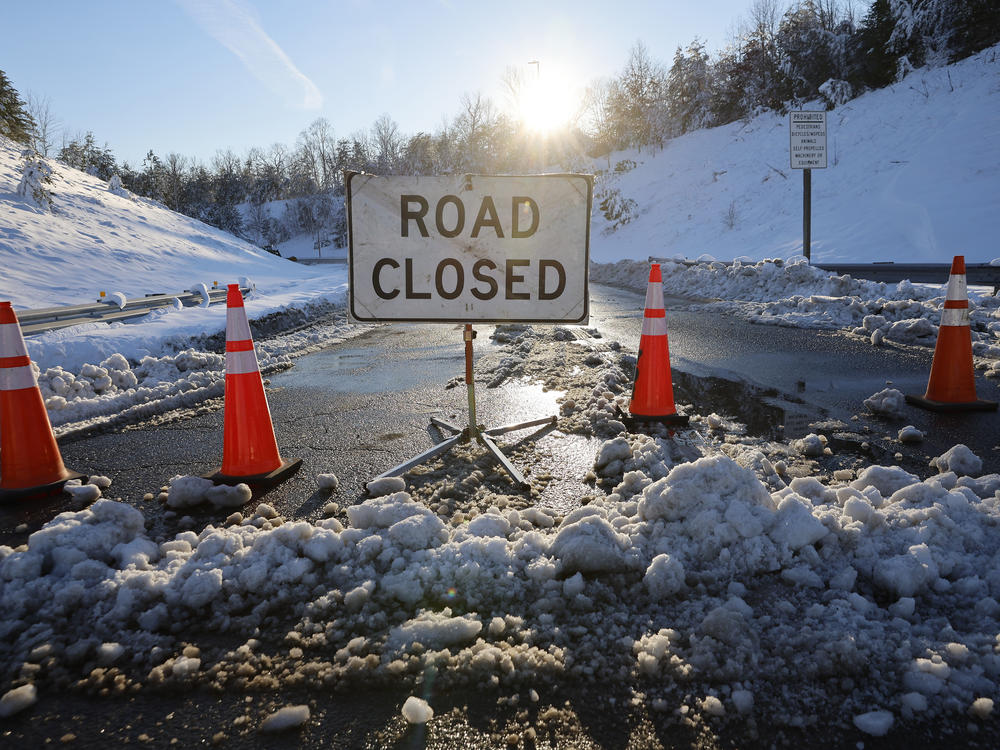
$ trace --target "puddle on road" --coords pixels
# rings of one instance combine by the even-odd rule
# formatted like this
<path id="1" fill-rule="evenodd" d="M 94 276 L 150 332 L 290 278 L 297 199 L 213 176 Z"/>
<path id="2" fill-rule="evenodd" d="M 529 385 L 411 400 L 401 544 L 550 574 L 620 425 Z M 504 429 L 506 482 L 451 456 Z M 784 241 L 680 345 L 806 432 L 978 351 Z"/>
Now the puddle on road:
<path id="1" fill-rule="evenodd" d="M 742 381 L 732 380 L 717 376 L 695 375 L 678 370 L 673 370 L 674 385 L 682 399 L 690 402 L 694 410 L 703 415 L 715 412 L 731 417 L 746 425 L 748 433 L 773 440 L 801 437 L 809 433 L 809 424 L 823 418 L 822 414 L 809 409 L 806 405 L 789 402 L 777 389 L 767 389 Z"/>
<path id="2" fill-rule="evenodd" d="M 321 351 L 296 360 L 294 368 L 270 377 L 271 386 L 345 393 L 366 394 L 388 392 L 402 392 L 422 385 L 446 382 L 452 375 L 450 366 L 442 364 L 441 358 L 409 358 L 402 362 L 379 358 L 373 361 L 370 349 L 338 349 Z"/>

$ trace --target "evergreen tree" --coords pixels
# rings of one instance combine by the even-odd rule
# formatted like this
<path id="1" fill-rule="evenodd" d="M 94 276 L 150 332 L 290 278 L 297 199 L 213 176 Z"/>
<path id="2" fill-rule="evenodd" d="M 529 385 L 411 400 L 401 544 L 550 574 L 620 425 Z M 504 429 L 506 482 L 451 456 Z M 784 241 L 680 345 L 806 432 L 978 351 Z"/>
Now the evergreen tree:
<path id="1" fill-rule="evenodd" d="M 703 43 L 695 38 L 683 53 L 678 47 L 668 77 L 667 92 L 668 106 L 671 117 L 680 134 L 706 126 L 710 121 L 711 78 L 708 55 L 705 51 Z"/>
<path id="2" fill-rule="evenodd" d="M 97 145 L 93 133 L 88 131 L 83 138 L 74 139 L 61 148 L 57 158 L 66 165 L 100 178 L 106 181 L 118 171 L 113 153 L 107 143 L 102 147 Z"/>
<path id="3" fill-rule="evenodd" d="M 34 125 L 33 121 L 18 93 L 2 70 L 0 70 L 0 136 L 4 136 L 18 143 L 29 143 Z"/>
<path id="4" fill-rule="evenodd" d="M 895 20 L 889 0 L 874 0 L 850 44 L 848 80 L 857 88 L 863 87 L 878 88 L 888 85 L 894 80 L 897 56 L 890 51 L 889 44 L 895 25 Z"/>

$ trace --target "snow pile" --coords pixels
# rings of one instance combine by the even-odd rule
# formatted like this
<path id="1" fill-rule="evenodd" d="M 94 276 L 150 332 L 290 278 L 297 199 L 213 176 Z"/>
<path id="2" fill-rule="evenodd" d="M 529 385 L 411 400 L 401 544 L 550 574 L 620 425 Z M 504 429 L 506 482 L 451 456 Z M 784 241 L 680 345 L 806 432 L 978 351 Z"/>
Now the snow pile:
<path id="1" fill-rule="evenodd" d="M 54 661 L 96 685 L 211 685 L 241 688 L 275 687 L 287 680 L 312 684 L 413 680 L 433 664 L 450 683 L 543 684 L 549 679 L 619 680 L 630 673 L 652 701 L 696 690 L 699 710 L 710 718 L 737 717 L 755 710 L 781 685 L 797 686 L 782 707 L 789 717 L 808 709 L 814 690 L 830 691 L 847 679 L 853 687 L 841 696 L 865 732 L 887 731 L 895 717 L 966 710 L 985 713 L 1000 681 L 1000 659 L 995 652 L 1000 589 L 1000 476 L 960 477 L 953 470 L 971 458 L 957 445 L 940 463 L 948 470 L 923 482 L 895 467 L 870 466 L 849 484 L 800 477 L 771 493 L 752 470 L 721 454 L 679 464 L 655 480 L 638 467 L 612 493 L 540 526 L 536 514 L 492 507 L 468 520 L 436 514 L 404 490 L 346 508 L 346 526 L 335 517 L 314 523 L 286 520 L 264 504 L 252 515 L 158 541 L 147 535 L 143 513 L 123 503 L 100 499 L 86 510 L 62 515 L 32 535 L 23 549 L 0 548 L 2 667 L 12 690 L 37 682 L 25 665 Z M 177 642 L 175 633 L 243 633 L 244 647 L 210 652 Z M 281 626 L 283 612 L 285 652 L 265 654 L 254 634 Z M 287 711 L 274 726 L 298 725 L 309 718 Z"/>

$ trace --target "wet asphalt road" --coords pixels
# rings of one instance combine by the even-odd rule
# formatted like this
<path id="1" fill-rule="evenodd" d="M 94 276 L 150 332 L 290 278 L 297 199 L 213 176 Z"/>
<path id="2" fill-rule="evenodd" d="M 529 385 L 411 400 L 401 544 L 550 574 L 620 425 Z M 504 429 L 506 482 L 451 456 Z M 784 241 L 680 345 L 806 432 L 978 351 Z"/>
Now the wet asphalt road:
<path id="1" fill-rule="evenodd" d="M 461 326 L 403 324 L 374 327 L 359 337 L 298 360 L 292 370 L 272 376 L 268 396 L 282 456 L 303 458 L 303 470 L 264 498 L 289 517 L 314 517 L 330 495 L 316 489 L 315 474 L 335 472 L 347 494 L 360 493 L 363 483 L 428 448 L 440 439 L 428 421 L 433 415 L 461 426 L 467 425 L 467 394 L 463 385 L 446 389 L 446 383 L 465 374 Z M 761 398 L 808 420 L 836 418 L 849 423 L 852 415 L 867 413 L 861 402 L 890 383 L 904 392 L 923 393 L 932 357 L 931 350 L 893 345 L 874 347 L 860 338 L 832 332 L 750 325 L 726 315 L 670 309 L 667 314 L 671 363 L 677 372 L 677 401 L 687 400 L 683 384 L 711 377 L 695 396 L 706 402 L 688 402 L 695 413 L 727 412 L 738 418 Z M 191 418 L 155 426 L 141 426 L 70 442 L 62 448 L 67 466 L 112 478 L 114 494 L 133 499 L 157 490 L 174 474 L 206 474 L 218 469 L 222 451 L 221 402 Z M 965 443 L 984 460 L 984 472 L 1000 471 L 1000 415 L 996 412 L 942 415 L 908 406 L 904 420 L 864 419 L 874 437 L 894 437 L 901 427 L 910 423 L 925 432 L 926 440 L 915 448 L 923 457 L 935 456 L 957 443 Z M 620 340 L 626 352 L 638 350 L 643 300 L 642 295 L 597 285 L 592 290 L 592 325 L 602 332 L 605 341 Z M 477 421 L 493 426 L 556 414 L 555 394 L 514 386 L 488 389 L 477 383 Z M 998 381 L 976 378 L 979 397 L 1000 400 Z M 476 342 L 477 362 L 491 347 L 488 326 L 481 326 Z"/>
<path id="2" fill-rule="evenodd" d="M 895 436 L 904 425 L 913 425 L 925 433 L 925 439 L 916 449 L 926 458 L 937 456 L 957 443 L 964 443 L 983 460 L 983 473 L 1000 471 L 1000 415 L 997 411 L 948 414 L 932 412 L 907 405 L 903 419 L 871 418 L 862 401 L 886 387 L 921 396 L 925 393 L 934 350 L 888 343 L 876 348 L 860 337 L 834 332 L 747 324 L 728 315 L 680 309 L 687 301 L 666 299 L 669 344 L 672 368 L 700 380 L 710 375 L 734 383 L 745 382 L 763 391 L 777 391 L 772 398 L 789 412 L 814 420 L 826 417 L 851 423 L 851 416 L 861 415 L 860 423 L 870 425 L 872 437 Z M 627 352 L 638 348 L 644 295 L 600 285 L 592 295 L 591 324 L 600 329 L 606 338 L 620 340 Z M 739 418 L 740 402 L 750 397 L 748 393 L 720 388 L 715 402 L 691 404 L 696 412 L 729 409 Z M 977 395 L 982 399 L 1000 401 L 1000 381 L 976 376 Z M 804 431 L 805 420 L 798 420 L 799 428 L 786 435 L 793 438 Z"/>

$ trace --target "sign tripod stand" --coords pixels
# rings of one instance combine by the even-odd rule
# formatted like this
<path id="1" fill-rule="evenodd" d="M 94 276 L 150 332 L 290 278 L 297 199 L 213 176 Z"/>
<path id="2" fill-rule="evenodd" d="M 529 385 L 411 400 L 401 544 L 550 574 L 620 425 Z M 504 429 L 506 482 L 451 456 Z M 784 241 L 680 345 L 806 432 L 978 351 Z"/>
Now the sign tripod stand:
<path id="1" fill-rule="evenodd" d="M 473 366 L 473 340 L 476 335 L 471 324 L 465 324 L 463 335 L 465 343 L 465 379 L 467 387 L 468 399 L 469 422 L 467 427 L 462 428 L 435 417 L 431 417 L 431 423 L 440 429 L 445 429 L 453 434 L 438 444 L 403 463 L 392 468 L 375 478 L 376 480 L 389 477 L 400 476 L 416 466 L 429 461 L 448 451 L 459 442 L 467 442 L 474 439 L 494 456 L 507 473 L 522 490 L 530 486 L 521 473 L 506 456 L 495 442 L 493 436 L 533 427 L 555 425 L 557 420 L 556 416 L 488 429 L 484 429 L 477 423 Z"/>

